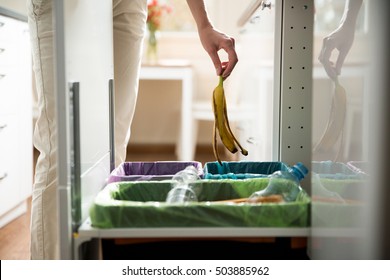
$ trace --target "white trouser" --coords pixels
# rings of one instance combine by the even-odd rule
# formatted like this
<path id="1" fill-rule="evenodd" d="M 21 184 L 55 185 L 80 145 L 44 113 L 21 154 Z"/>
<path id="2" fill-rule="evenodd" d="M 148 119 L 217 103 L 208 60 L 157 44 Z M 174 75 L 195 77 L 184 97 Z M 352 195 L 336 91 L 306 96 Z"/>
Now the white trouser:
<path id="1" fill-rule="evenodd" d="M 35 175 L 32 199 L 31 230 L 31 259 L 59 259 L 58 245 L 57 176 L 57 128 L 55 96 L 54 89 L 52 4 L 52 0 L 27 0 L 29 26 L 32 45 L 33 62 L 36 81 L 36 87 L 38 98 L 38 115 L 34 131 L 34 145 L 40 153 L 35 170 Z M 146 27 L 147 7 L 146 0 L 113 0 L 114 69 L 115 103 L 115 155 L 116 165 L 126 160 L 126 148 L 130 135 L 130 127 L 134 113 L 138 89 L 138 82 L 142 51 L 142 45 Z"/>

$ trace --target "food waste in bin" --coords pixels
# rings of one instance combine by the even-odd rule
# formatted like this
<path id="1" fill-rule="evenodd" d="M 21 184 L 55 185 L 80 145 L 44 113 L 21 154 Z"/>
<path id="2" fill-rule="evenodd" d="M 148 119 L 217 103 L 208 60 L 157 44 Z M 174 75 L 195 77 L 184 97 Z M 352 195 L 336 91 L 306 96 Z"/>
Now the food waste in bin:
<path id="1" fill-rule="evenodd" d="M 199 191 L 196 195 L 197 200 L 183 203 L 166 203 L 168 193 L 172 190 L 173 180 L 155 181 L 139 181 L 117 182 L 107 185 L 96 197 L 90 209 L 90 215 L 92 226 L 97 228 L 140 227 L 305 227 L 309 224 L 310 199 L 303 188 L 295 201 L 290 202 L 278 201 L 274 202 L 250 203 L 230 200 L 246 199 L 254 192 L 264 189 L 268 184 L 269 178 L 252 178 L 239 180 L 225 179 L 218 180 L 208 179 L 195 180 L 192 184 Z"/>
<path id="2" fill-rule="evenodd" d="M 285 165 L 286 169 L 280 170 L 277 169 L 270 175 L 261 174 L 261 177 L 267 177 L 269 182 L 266 188 L 251 194 L 248 198 L 230 199 L 221 202 L 229 202 L 240 203 L 244 202 L 251 203 L 259 203 L 270 202 L 277 203 L 285 201 L 290 202 L 295 201 L 298 195 L 301 191 L 300 182 L 305 177 L 308 172 L 308 170 L 303 163 L 299 162 L 292 167 Z M 200 190 L 193 183 L 200 179 L 197 175 L 196 169 L 192 166 L 188 166 L 183 170 L 177 173 L 173 177 L 172 187 L 167 196 L 166 202 L 171 203 L 181 203 L 194 202 L 198 201 L 197 196 Z M 245 165 L 244 171 L 248 173 L 248 163 L 254 171 L 260 173 L 265 171 L 270 172 L 269 168 L 265 169 L 263 164 L 263 170 L 259 169 L 259 163 L 241 162 L 236 162 L 236 171 L 240 169 L 239 165 Z M 245 174 L 249 178 L 254 178 L 260 176 L 260 174 L 253 174 Z M 237 178 L 237 175 L 229 173 L 231 178 Z M 216 168 L 220 169 L 223 165 L 218 164 Z M 240 176 L 244 179 L 243 175 Z"/>

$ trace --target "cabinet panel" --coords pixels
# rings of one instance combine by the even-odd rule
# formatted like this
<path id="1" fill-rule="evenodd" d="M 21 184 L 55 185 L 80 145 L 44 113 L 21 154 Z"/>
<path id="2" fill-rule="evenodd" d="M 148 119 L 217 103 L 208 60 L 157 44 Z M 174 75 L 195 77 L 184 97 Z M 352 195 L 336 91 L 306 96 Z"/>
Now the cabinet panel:
<path id="1" fill-rule="evenodd" d="M 83 1 L 71 0 L 59 0 L 54 2 L 54 15 L 56 22 L 55 36 L 56 43 L 55 54 L 56 90 L 58 114 L 58 182 L 60 241 L 61 259 L 71 259 L 72 250 L 72 227 L 81 222 L 81 209 L 87 208 L 89 201 L 82 192 L 94 193 L 95 188 L 101 189 L 109 173 L 110 140 L 109 129 L 109 94 L 110 90 L 109 83 L 113 78 L 113 46 L 112 1 L 101 1 L 87 0 Z M 69 112 L 76 107 L 79 112 L 79 118 Z M 79 102 L 72 103 L 69 99 L 72 91 L 73 101 L 79 97 Z M 75 120 L 80 122 L 74 126 Z M 80 128 L 72 130 L 75 126 Z"/>
<path id="2" fill-rule="evenodd" d="M 5 41 L 9 42 L 10 40 L 14 41 L 18 39 L 16 38 L 15 37 L 15 31 L 20 29 L 21 24 L 16 20 L 2 15 L 0 15 L 0 41 Z"/>
<path id="3" fill-rule="evenodd" d="M 100 159 L 109 152 L 109 80 L 113 78 L 113 47 L 112 40 L 113 36 L 112 17 L 112 10 L 111 1 L 101 1 L 98 6 L 94 0 L 81 1 L 70 0 L 64 1 L 65 27 L 66 72 L 67 82 L 80 82 L 80 136 L 82 172 L 83 173 L 93 166 Z"/>
<path id="4" fill-rule="evenodd" d="M 18 139 L 18 123 L 14 116 L 0 117 L 0 191 L 1 198 L 0 209 L 0 215 L 2 215 L 20 203 L 20 188 L 19 179 L 21 175 L 17 165 L 18 143 L 15 139 Z"/>
<path id="5" fill-rule="evenodd" d="M 0 114 L 8 114 L 16 111 L 17 106 L 17 102 L 18 88 L 20 87 L 20 83 L 18 83 L 17 77 L 17 73 L 16 69 L 9 67 L 0 67 Z"/>
<path id="6" fill-rule="evenodd" d="M 33 158 L 32 131 L 32 79 L 31 54 L 29 40 L 28 26 L 26 22 L 2 15 L 0 15 L 0 228 L 26 211 L 26 198 L 31 195 L 32 187 Z"/>
<path id="7" fill-rule="evenodd" d="M 18 57 L 19 46 L 15 43 L 7 43 L 0 41 L 0 65 L 3 66 L 10 66 L 15 64 L 15 62 L 19 63 L 19 55 Z"/>

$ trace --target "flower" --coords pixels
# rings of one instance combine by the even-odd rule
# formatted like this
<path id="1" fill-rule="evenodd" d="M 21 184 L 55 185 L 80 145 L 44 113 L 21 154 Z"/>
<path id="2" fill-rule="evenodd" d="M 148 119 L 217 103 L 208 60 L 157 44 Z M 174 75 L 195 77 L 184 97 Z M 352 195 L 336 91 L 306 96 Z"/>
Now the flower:
<path id="1" fill-rule="evenodd" d="M 172 11 L 172 7 L 169 6 L 165 4 L 160 4 L 158 0 L 153 0 L 148 3 L 148 9 L 147 26 L 149 31 L 151 32 L 155 32 L 160 29 L 161 25 L 161 17 L 162 17 L 164 13 L 169 13 Z"/>

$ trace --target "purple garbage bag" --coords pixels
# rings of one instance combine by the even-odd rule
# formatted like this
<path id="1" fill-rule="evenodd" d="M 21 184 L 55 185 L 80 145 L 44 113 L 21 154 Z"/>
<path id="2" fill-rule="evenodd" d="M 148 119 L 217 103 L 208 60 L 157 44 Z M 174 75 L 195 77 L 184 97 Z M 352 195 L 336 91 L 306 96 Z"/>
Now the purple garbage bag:
<path id="1" fill-rule="evenodd" d="M 198 171 L 198 176 L 203 179 L 203 168 L 201 163 L 196 161 L 157 161 L 155 162 L 125 162 L 121 164 L 115 169 L 111 173 L 108 179 L 108 183 L 124 181 L 148 181 L 155 180 L 159 181 L 172 179 L 173 176 L 180 171 L 184 170 L 188 166 L 193 165 Z"/>

